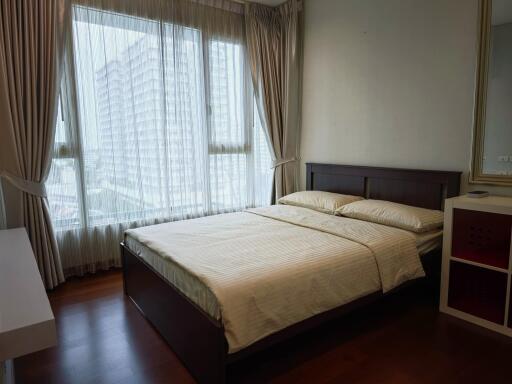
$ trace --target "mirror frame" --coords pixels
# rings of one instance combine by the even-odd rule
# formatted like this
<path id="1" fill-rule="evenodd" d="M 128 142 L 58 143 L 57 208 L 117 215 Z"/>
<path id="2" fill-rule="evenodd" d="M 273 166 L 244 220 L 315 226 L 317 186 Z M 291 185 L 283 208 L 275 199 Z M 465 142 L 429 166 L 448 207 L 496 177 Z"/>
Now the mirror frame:
<path id="1" fill-rule="evenodd" d="M 506 175 L 492 175 L 483 173 L 483 165 L 486 111 L 488 76 L 490 49 L 490 43 L 492 12 L 492 0 L 480 0 L 479 4 L 478 53 L 475 94 L 474 118 L 473 139 L 471 162 L 470 183 L 479 184 L 504 185 L 512 185 L 512 176 Z"/>

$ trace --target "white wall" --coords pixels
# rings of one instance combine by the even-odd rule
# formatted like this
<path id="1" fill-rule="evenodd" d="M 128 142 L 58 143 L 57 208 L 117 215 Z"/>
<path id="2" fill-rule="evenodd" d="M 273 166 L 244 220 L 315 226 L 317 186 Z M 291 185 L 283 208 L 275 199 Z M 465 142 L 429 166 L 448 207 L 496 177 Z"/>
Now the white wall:
<path id="1" fill-rule="evenodd" d="M 315 162 L 464 171 L 463 191 L 468 188 L 466 180 L 470 162 L 476 53 L 478 0 L 310 0 L 305 2 L 305 40 L 302 142 L 302 162 Z M 512 194 L 512 189 L 483 186 L 470 186 L 477 188 Z"/>

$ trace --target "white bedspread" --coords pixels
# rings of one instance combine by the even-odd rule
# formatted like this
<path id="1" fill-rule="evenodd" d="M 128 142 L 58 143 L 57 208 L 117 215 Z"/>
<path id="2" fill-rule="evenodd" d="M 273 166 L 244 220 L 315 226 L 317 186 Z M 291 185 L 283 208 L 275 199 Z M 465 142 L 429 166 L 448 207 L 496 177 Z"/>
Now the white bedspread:
<path id="1" fill-rule="evenodd" d="M 266 336 L 307 318 L 380 290 L 386 292 L 404 282 L 424 275 L 413 235 L 403 230 L 357 220 L 329 215 L 298 207 L 280 205 L 241 212 L 150 226 L 127 231 L 129 235 L 164 258 L 170 259 L 195 276 L 212 291 L 218 302 L 231 354 Z"/>

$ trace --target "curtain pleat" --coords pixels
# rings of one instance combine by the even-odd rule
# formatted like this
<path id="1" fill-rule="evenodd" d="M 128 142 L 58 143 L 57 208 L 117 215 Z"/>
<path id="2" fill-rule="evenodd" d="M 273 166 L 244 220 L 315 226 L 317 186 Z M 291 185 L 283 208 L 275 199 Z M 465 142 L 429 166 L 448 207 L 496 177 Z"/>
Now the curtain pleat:
<path id="1" fill-rule="evenodd" d="M 63 272 L 57 245 L 50 218 L 46 199 L 24 193 L 24 199 L 23 203 L 25 216 L 25 223 L 32 223 L 26 227 L 35 254 L 37 255 L 36 260 L 40 271 L 48 289 L 53 288 L 59 283 L 63 282 Z"/>
<path id="2" fill-rule="evenodd" d="M 0 5 L 0 113 L 3 120 L 0 126 L 0 137 L 4 154 L 0 158 L 0 174 L 12 182 L 22 195 L 20 205 L 6 203 L 14 217 L 19 217 L 22 225 L 26 227 L 45 286 L 50 289 L 64 281 L 62 268 L 43 185 L 47 178 L 51 162 L 61 67 L 61 62 L 64 32 L 63 27 L 67 8 L 64 0 L 33 1 L 29 0 L 1 0 Z"/>
<path id="3" fill-rule="evenodd" d="M 275 170 L 274 183 L 275 187 L 274 194 L 275 200 L 298 189 L 298 163 L 300 140 L 300 127 L 302 79 L 302 3 L 298 0 L 290 0 L 280 6 L 275 8 L 253 3 L 247 3 L 245 18 L 248 49 L 252 78 L 258 106 L 266 134 L 271 145 Z"/>

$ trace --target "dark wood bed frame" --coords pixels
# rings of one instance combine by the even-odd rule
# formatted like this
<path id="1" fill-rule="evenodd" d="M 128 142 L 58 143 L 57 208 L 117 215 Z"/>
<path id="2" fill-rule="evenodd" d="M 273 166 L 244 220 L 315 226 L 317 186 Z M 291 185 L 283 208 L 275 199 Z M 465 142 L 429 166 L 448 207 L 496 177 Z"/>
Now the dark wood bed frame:
<path id="1" fill-rule="evenodd" d="M 123 267 L 124 289 L 125 293 L 168 343 L 199 383 L 224 383 L 228 365 L 256 352 L 303 332 L 385 296 L 381 293 L 376 293 L 307 319 L 269 336 L 234 354 L 228 354 L 228 346 L 225 336 L 222 322 L 211 317 L 161 276 L 149 265 L 122 243 L 121 248 Z M 386 200 L 432 209 L 442 209 L 445 198 L 459 195 L 460 172 L 433 171 L 307 163 L 306 190 L 318 190 L 363 196 L 367 198 Z M 440 260 L 440 252 L 436 251 L 422 257 L 427 275 L 435 274 Z"/>

